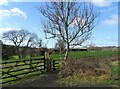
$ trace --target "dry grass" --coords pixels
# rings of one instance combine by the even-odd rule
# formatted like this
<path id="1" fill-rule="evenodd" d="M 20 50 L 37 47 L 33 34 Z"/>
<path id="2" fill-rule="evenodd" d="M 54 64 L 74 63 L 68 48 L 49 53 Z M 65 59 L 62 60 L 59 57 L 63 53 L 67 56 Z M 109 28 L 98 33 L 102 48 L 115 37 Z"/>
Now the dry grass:
<path id="1" fill-rule="evenodd" d="M 87 84 L 85 85 L 89 84 L 93 85 L 94 84 L 107 84 L 111 85 L 111 83 L 115 82 L 113 83 L 116 83 L 112 85 L 114 85 L 117 84 L 118 81 L 115 79 L 118 79 L 116 75 L 116 78 L 113 73 L 111 71 L 111 67 L 114 68 L 112 67 L 117 67 L 118 65 L 118 59 L 117 61 L 116 57 L 113 57 L 109 58 L 100 58 L 102 59 L 98 58 L 82 58 L 78 60 L 68 60 L 67 59 L 66 64 L 62 65 L 61 68 L 59 75 L 60 79 L 59 82 L 64 84 L 68 86 L 77 86 Z"/>

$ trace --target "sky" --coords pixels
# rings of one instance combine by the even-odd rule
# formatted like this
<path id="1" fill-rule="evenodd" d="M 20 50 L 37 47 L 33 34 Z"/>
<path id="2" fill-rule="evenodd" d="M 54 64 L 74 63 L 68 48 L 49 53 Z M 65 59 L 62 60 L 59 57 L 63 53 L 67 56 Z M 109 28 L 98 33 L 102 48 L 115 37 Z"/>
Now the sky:
<path id="1" fill-rule="evenodd" d="M 14 30 L 12 29 L 19 30 L 20 28 L 24 28 L 28 30 L 33 33 L 35 33 L 42 39 L 44 43 L 47 47 L 52 48 L 54 47 L 55 40 L 53 39 L 49 40 L 45 39 L 45 36 L 43 31 L 41 27 L 41 21 L 44 20 L 44 15 L 43 17 L 35 7 L 38 6 L 44 5 L 44 1 L 41 2 L 41 0 L 21 0 L 0 0 L 0 40 L 2 40 L 2 34 L 7 31 Z M 85 45 L 94 44 L 97 46 L 118 46 L 118 4 L 117 0 L 114 0 L 114 2 L 111 0 L 109 2 L 104 0 L 91 0 L 91 1 L 95 8 L 99 8 L 100 10 L 100 15 L 98 19 L 98 23 L 94 29 L 93 30 L 92 36 L 90 40 L 82 44 Z M 13 43 L 9 43 L 7 44 L 11 44 Z M 98 2 L 95 2 L 96 1 Z"/>

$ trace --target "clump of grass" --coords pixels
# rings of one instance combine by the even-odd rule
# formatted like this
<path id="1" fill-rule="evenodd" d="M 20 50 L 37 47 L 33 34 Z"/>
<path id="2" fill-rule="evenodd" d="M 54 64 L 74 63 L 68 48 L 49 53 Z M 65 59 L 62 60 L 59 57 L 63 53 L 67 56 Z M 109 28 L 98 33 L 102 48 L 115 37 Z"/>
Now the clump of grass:
<path id="1" fill-rule="evenodd" d="M 109 77 L 105 75 L 103 75 L 98 77 L 90 76 L 85 77 L 87 76 L 85 76 L 81 78 L 77 78 L 76 76 L 76 78 L 72 76 L 66 77 L 59 80 L 57 82 L 64 85 L 71 87 L 77 87 L 89 85 L 98 85 L 96 84 L 100 85 L 99 84 L 103 85 L 107 84 L 107 85 L 111 83 L 108 82 L 109 78 Z"/>
<path id="2" fill-rule="evenodd" d="M 68 60 L 67 59 L 66 64 L 62 65 L 59 75 L 60 79 L 59 78 L 58 83 L 63 84 L 67 86 L 74 86 L 89 85 L 99 85 L 103 84 L 101 85 L 107 85 L 105 84 L 110 85 L 112 84 L 114 85 L 118 83 L 113 84 L 113 79 L 112 77 L 111 79 L 111 75 L 113 75 L 111 71 L 111 69 L 108 64 L 107 62 L 106 64 L 105 58 L 103 61 L 103 59 L 101 60 L 97 58 L 82 58 L 84 59 L 76 60 Z M 114 69 L 114 71 L 117 71 L 117 69 Z M 116 81 L 115 79 L 114 82 Z"/>
<path id="3" fill-rule="evenodd" d="M 96 58 L 91 59 L 87 58 L 82 58 L 84 59 L 76 60 L 67 60 L 65 64 L 66 65 L 62 65 L 60 71 L 60 77 L 66 77 L 74 74 L 79 72 L 79 74 L 85 74 L 97 76 L 101 76 L 103 74 L 110 74 L 110 70 L 103 60 L 100 60 Z"/>

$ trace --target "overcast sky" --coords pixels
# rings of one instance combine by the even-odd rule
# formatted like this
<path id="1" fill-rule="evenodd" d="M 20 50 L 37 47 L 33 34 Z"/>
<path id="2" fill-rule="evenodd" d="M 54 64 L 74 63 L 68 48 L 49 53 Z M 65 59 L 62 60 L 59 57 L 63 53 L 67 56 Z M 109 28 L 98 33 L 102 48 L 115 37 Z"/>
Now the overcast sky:
<path id="1" fill-rule="evenodd" d="M 43 42 L 47 44 L 47 46 L 51 48 L 55 46 L 54 45 L 55 41 L 53 40 L 46 40 L 40 24 L 41 19 L 44 20 L 43 18 L 44 18 L 35 7 L 35 6 L 39 6 L 43 5 L 44 2 L 38 2 L 42 0 L 38 0 L 37 2 L 31 2 L 37 0 L 23 0 L 25 2 L 22 2 L 22 0 L 12 0 L 12 2 L 8 2 L 8 0 L 0 0 L 0 40 L 1 38 L 3 33 L 7 31 L 9 31 L 13 29 L 25 28 L 29 30 L 31 32 L 36 33 L 39 37 L 43 39 Z M 93 35 L 91 40 L 93 44 L 100 46 L 117 46 L 118 44 L 118 2 L 115 2 L 116 0 L 113 2 L 110 0 L 110 2 L 105 2 L 104 0 L 91 0 L 92 4 L 96 7 L 94 8 L 99 8 L 101 12 L 97 26 L 93 29 Z M 85 45 L 88 44 L 86 41 Z M 94 1 L 98 1 L 99 2 L 96 2 Z"/>

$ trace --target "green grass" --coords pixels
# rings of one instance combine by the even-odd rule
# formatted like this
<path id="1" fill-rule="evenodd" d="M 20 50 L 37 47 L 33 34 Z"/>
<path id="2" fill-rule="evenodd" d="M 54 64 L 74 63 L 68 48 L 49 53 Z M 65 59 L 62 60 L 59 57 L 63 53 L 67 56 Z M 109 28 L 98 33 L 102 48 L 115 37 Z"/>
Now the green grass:
<path id="1" fill-rule="evenodd" d="M 75 59 L 78 58 L 91 57 L 107 57 L 115 55 L 119 55 L 118 54 L 117 50 L 116 52 L 110 51 L 94 51 L 96 52 L 88 51 L 77 51 L 75 52 L 69 52 L 68 58 L 70 58 L 71 60 L 71 58 Z M 60 57 L 60 55 L 58 54 L 53 54 L 52 53 L 51 58 L 55 59 L 59 59 Z M 64 54 L 62 54 L 62 59 L 64 56 Z"/>
<path id="2" fill-rule="evenodd" d="M 106 51 L 100 51 L 90 52 L 84 51 L 86 52 L 71 52 L 69 53 L 69 57 L 79 57 L 77 58 L 84 57 L 90 57 L 88 56 L 95 57 L 103 57 L 113 55 L 115 54 L 116 56 L 118 53 L 119 52 Z"/>
<path id="3" fill-rule="evenodd" d="M 111 73 L 112 77 L 111 75 L 112 79 L 109 81 L 112 85 L 117 86 L 120 84 L 119 78 L 120 72 L 120 67 L 119 69 L 120 62 L 118 62 L 114 64 L 109 64 L 109 66 L 111 70 Z"/>

